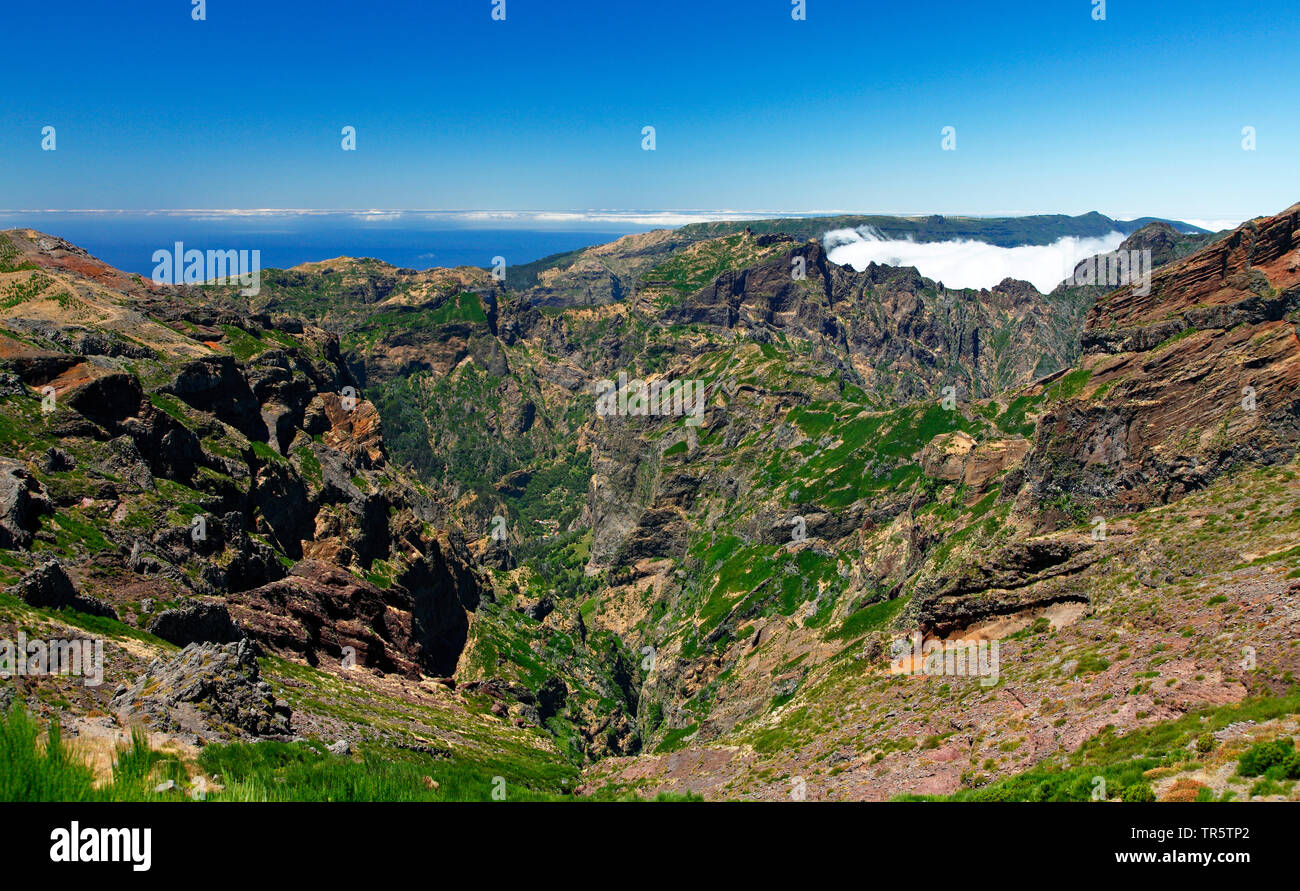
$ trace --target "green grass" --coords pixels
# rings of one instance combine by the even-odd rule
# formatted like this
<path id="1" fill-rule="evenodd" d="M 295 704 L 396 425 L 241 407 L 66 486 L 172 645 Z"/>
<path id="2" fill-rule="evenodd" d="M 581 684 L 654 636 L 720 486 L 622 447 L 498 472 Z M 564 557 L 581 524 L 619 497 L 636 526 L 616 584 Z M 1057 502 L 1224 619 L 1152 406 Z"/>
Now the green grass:
<path id="1" fill-rule="evenodd" d="M 114 764 L 112 778 L 108 783 L 96 787 L 92 770 L 63 740 L 57 723 L 51 723 L 44 745 L 39 742 L 40 730 L 35 720 L 20 706 L 16 704 L 0 723 L 0 801 L 12 802 L 61 801 L 130 801 L 157 797 L 152 790 L 159 782 L 184 778 L 183 769 L 174 757 L 152 750 L 143 732 L 133 732 L 130 745 L 119 748 Z"/>
<path id="2" fill-rule="evenodd" d="M 96 524 L 83 518 L 79 509 L 70 509 L 42 518 L 41 524 L 52 532 L 56 540 L 58 548 L 66 553 L 75 553 L 80 547 L 93 553 L 110 550 L 114 547 L 102 534 Z"/>
<path id="3" fill-rule="evenodd" d="M 798 446 L 808 460 L 792 474 L 790 457 L 777 450 L 764 469 L 766 485 L 775 486 L 788 479 L 793 503 L 812 503 L 832 509 L 845 507 L 874 492 L 903 489 L 920 476 L 919 457 L 921 451 L 936 435 L 961 430 L 972 433 L 978 426 L 964 419 L 959 412 L 945 410 L 937 404 L 907 406 L 883 413 L 855 412 L 852 416 L 831 420 L 828 413 L 815 407 L 792 411 L 790 418 L 809 434 L 834 436 L 839 441 L 826 448 L 820 448 L 814 440 Z"/>
<path id="4" fill-rule="evenodd" d="M 1098 401 L 1103 400 L 1113 387 L 1123 379 L 1117 378 L 1105 382 L 1095 389 L 1090 398 Z"/>
<path id="5" fill-rule="evenodd" d="M 1012 400 L 1005 411 L 996 419 L 995 424 L 1002 431 L 1009 434 L 1017 434 L 1028 437 L 1033 435 L 1036 425 L 1032 422 L 1027 420 L 1027 415 L 1030 410 L 1037 407 L 1043 400 L 1043 396 L 1019 396 Z"/>
<path id="6" fill-rule="evenodd" d="M 523 801 L 557 800 L 564 795 L 561 773 L 487 757 L 478 762 L 393 749 L 368 751 L 359 756 L 332 755 L 318 742 L 263 741 L 252 743 L 209 744 L 199 754 L 197 768 L 215 786 L 206 796 L 208 800 L 247 801 L 481 801 L 502 800 L 493 793 L 504 789 L 504 800 Z M 151 749 L 143 732 L 133 732 L 131 743 L 118 749 L 110 781 L 96 786 L 90 766 L 63 741 L 57 724 L 50 724 L 47 742 L 42 743 L 40 726 L 18 705 L 0 723 L 0 801 L 106 801 L 185 800 L 190 790 L 186 768 L 176 756 Z M 175 789 L 156 793 L 155 787 L 169 779 L 176 783 Z"/>
<path id="7" fill-rule="evenodd" d="M 293 452 L 294 457 L 298 458 L 301 475 L 309 482 L 318 486 L 322 484 L 323 476 L 322 468 L 318 458 L 309 446 L 301 446 Z"/>
<path id="8" fill-rule="evenodd" d="M 1189 327 L 1174 335 L 1170 336 L 1150 350 L 1150 354 L 1153 355 L 1161 351 L 1167 347 L 1186 338 L 1198 333 L 1198 329 L 1193 327 Z"/>
<path id="9" fill-rule="evenodd" d="M 853 613 L 846 618 L 838 631 L 831 636 L 838 639 L 851 639 L 859 637 L 866 633 L 886 627 L 893 619 L 905 603 L 904 597 L 871 604 Z"/>
<path id="10" fill-rule="evenodd" d="M 254 440 L 250 442 L 250 446 L 254 454 L 265 463 L 289 463 L 287 459 L 265 442 Z"/>
<path id="11" fill-rule="evenodd" d="M 225 342 L 232 356 L 243 363 L 267 349 L 267 345 L 258 337 L 237 326 L 231 325 L 223 325 L 222 329 L 226 336 Z"/>
<path id="12" fill-rule="evenodd" d="M 445 759 L 398 750 L 368 751 L 358 756 L 329 754 L 320 743 L 267 741 L 256 743 L 211 744 L 201 751 L 198 764 L 208 776 L 217 777 L 224 789 L 209 796 L 213 800 L 264 801 L 493 801 L 493 790 L 504 787 L 505 800 L 536 801 L 558 799 L 558 790 L 540 791 L 521 783 L 510 773 L 494 774 L 489 766 L 452 758 Z M 433 789 L 426 778 L 438 785 Z"/>
<path id="13" fill-rule="evenodd" d="M 1049 401 L 1057 401 L 1072 398 L 1082 391 L 1091 377 L 1092 372 L 1087 369 L 1077 369 L 1066 374 L 1044 389 L 1044 396 Z"/>
<path id="14" fill-rule="evenodd" d="M 148 395 L 153 405 L 185 426 L 189 423 L 183 403 L 179 400 L 167 394 L 154 392 Z"/>
<path id="15" fill-rule="evenodd" d="M 429 321 L 434 324 L 443 324 L 460 321 L 483 323 L 488 320 L 479 297 L 471 292 L 461 292 L 448 300 L 438 308 L 428 314 Z"/>
<path id="16" fill-rule="evenodd" d="M 403 332 L 433 332 L 442 326 L 455 323 L 479 325 L 486 325 L 487 315 L 480 297 L 472 292 L 461 292 L 450 296 L 441 304 L 433 308 L 406 306 L 380 312 L 368 317 L 344 337 L 343 344 L 348 350 L 359 351 L 393 334 Z"/>
<path id="17" fill-rule="evenodd" d="M 1078 659 L 1076 668 L 1074 674 L 1078 675 L 1096 673 L 1102 672 L 1109 668 L 1111 663 L 1103 657 L 1094 653 L 1086 653 Z"/>
<path id="18" fill-rule="evenodd" d="M 656 750 L 657 753 L 664 753 L 676 751 L 684 746 L 688 738 L 692 736 L 698 729 L 698 723 L 693 723 L 688 726 L 669 730 L 665 735 Z"/>
<path id="19" fill-rule="evenodd" d="M 21 707 L 15 707 L 0 725 L 0 800 L 9 802 L 26 801 L 84 801 L 93 798 L 93 774 L 89 767 L 72 756 L 62 742 L 57 723 L 51 726 L 48 742 L 43 748 L 37 745 L 38 726 Z"/>
<path id="20" fill-rule="evenodd" d="M 0 454 L 14 456 L 22 445 L 32 449 L 57 444 L 57 439 L 48 433 L 49 421 L 41 412 L 39 399 L 25 394 L 0 399 Z"/>

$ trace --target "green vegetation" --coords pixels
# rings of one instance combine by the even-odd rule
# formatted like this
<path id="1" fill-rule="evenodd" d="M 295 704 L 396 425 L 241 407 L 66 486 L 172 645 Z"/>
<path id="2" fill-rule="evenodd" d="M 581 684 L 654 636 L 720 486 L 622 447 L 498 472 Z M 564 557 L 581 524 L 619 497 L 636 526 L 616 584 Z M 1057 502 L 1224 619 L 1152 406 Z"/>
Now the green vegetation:
<path id="1" fill-rule="evenodd" d="M 267 349 L 266 344 L 258 337 L 235 325 L 223 325 L 222 329 L 226 336 L 225 343 L 231 354 L 239 361 L 245 362 Z"/>
<path id="2" fill-rule="evenodd" d="M 1250 698 L 1238 704 L 1191 712 L 1176 720 L 1132 730 L 1122 736 L 1110 725 L 1084 743 L 1077 751 L 1050 760 L 1023 773 L 1001 779 L 980 788 L 962 790 L 949 797 L 956 800 L 1037 801 L 1091 801 L 1095 777 L 1103 777 L 1112 797 L 1134 786 L 1149 785 L 1145 774 L 1149 771 L 1181 764 L 1188 758 L 1188 745 L 1204 735 L 1238 722 L 1261 722 L 1300 712 L 1300 687 L 1283 696 Z M 1264 773 L 1283 767 L 1283 772 L 1292 769 L 1291 750 L 1284 742 L 1251 749 L 1257 753 L 1246 762 L 1246 768 Z M 1145 795 L 1137 790 L 1131 795 Z"/>
<path id="3" fill-rule="evenodd" d="M 361 353 L 385 338 L 395 334 L 414 332 L 430 332 L 452 323 L 487 324 L 487 315 L 480 296 L 469 292 L 461 292 L 450 296 L 437 306 L 403 306 L 366 316 L 357 323 L 342 339 L 344 346 L 350 350 Z"/>
<path id="4" fill-rule="evenodd" d="M 997 427 L 1005 433 L 1021 435 L 1028 437 L 1033 435 L 1036 425 L 1027 419 L 1027 414 L 1041 404 L 1044 397 L 1040 396 L 1018 396 L 1011 400 L 1007 408 L 995 421 Z"/>
<path id="5" fill-rule="evenodd" d="M 703 288 L 724 272 L 738 270 L 780 252 L 789 250 L 797 246 L 787 243 L 761 248 L 740 234 L 703 242 L 677 253 L 645 274 L 642 281 L 646 285 L 665 285 L 680 295 L 690 294 Z"/>
<path id="6" fill-rule="evenodd" d="M 469 292 L 460 292 L 450 298 L 440 306 L 428 314 L 428 323 L 437 325 L 459 322 L 486 323 L 487 319 L 480 296 Z"/>
<path id="7" fill-rule="evenodd" d="M 201 751 L 197 764 L 207 776 L 217 778 L 223 789 L 208 796 L 210 800 L 249 801 L 491 801 L 495 790 L 507 800 L 522 801 L 550 800 L 559 796 L 559 785 L 544 791 L 533 787 L 539 777 L 522 777 L 507 770 L 505 774 L 494 774 L 491 767 L 454 758 L 443 758 L 391 749 L 367 751 L 356 757 L 330 754 L 320 743 L 267 741 L 256 743 L 209 744 Z"/>
<path id="8" fill-rule="evenodd" d="M 264 741 L 255 743 L 210 744 L 200 751 L 196 766 L 205 781 L 191 783 L 186 765 L 176 755 L 151 749 L 143 732 L 134 732 L 130 746 L 118 749 L 110 780 L 97 784 L 93 772 L 77 751 L 62 740 L 57 723 L 51 724 L 44 743 L 35 721 L 19 706 L 0 721 L 0 801 L 109 801 L 182 800 L 200 793 L 209 800 L 248 801 L 485 801 L 502 799 L 520 801 L 550 800 L 561 796 L 567 771 L 488 759 L 478 762 L 393 749 L 368 751 L 357 757 L 329 754 L 321 743 Z M 155 789 L 169 780 L 174 784 L 164 792 Z"/>
<path id="9" fill-rule="evenodd" d="M 1239 773 L 1246 777 L 1254 777 L 1263 776 L 1271 780 L 1292 779 L 1300 779 L 1300 752 L 1296 751 L 1294 741 L 1289 738 L 1281 738 L 1274 740 L 1255 744 L 1239 757 Z"/>
<path id="10" fill-rule="evenodd" d="M 255 456 L 264 463 L 287 463 L 287 459 L 265 442 L 254 440 L 250 442 L 250 447 Z"/>
<path id="11" fill-rule="evenodd" d="M 1167 338 L 1151 350 L 1153 354 L 1158 353 L 1171 345 L 1198 333 L 1198 329 L 1192 327 L 1188 327 L 1173 335 Z"/>
<path id="12" fill-rule="evenodd" d="M 1135 782 L 1123 788 L 1121 797 L 1124 802 L 1154 802 L 1156 799 L 1155 793 L 1149 784 L 1142 782 Z"/>
<path id="13" fill-rule="evenodd" d="M 684 727 L 669 730 L 655 751 L 661 753 L 676 751 L 683 747 L 689 739 L 698 729 L 698 723 L 693 723 Z"/>
<path id="14" fill-rule="evenodd" d="M 1044 397 L 1051 402 L 1073 398 L 1085 387 L 1091 376 L 1091 371 L 1087 369 L 1076 369 L 1067 373 L 1046 387 L 1044 391 Z"/>
<path id="15" fill-rule="evenodd" d="M 905 603 L 903 598 L 887 600 L 871 604 L 853 613 L 845 619 L 841 627 L 833 636 L 842 639 L 854 639 L 866 633 L 887 627 Z"/>
<path id="16" fill-rule="evenodd" d="M 92 771 L 82 758 L 63 741 L 58 723 L 51 723 L 43 745 L 39 740 L 40 732 L 36 723 L 20 705 L 16 704 L 0 721 L 0 801 L 15 802 L 56 801 L 71 802 L 140 800 L 150 796 L 155 784 L 185 776 L 177 757 L 152 750 L 143 732 L 133 732 L 131 744 L 118 750 L 109 782 L 97 785 Z"/>
<path id="17" fill-rule="evenodd" d="M 873 492 L 903 489 L 920 476 L 919 453 L 938 434 L 960 430 L 971 432 L 979 428 L 956 411 L 947 411 L 937 404 L 909 405 L 885 412 L 862 412 L 855 406 L 845 406 L 832 423 L 829 407 L 811 406 L 790 411 L 790 419 L 811 438 L 793 450 L 807 460 L 792 471 L 790 458 L 776 449 L 764 469 L 764 483 L 774 487 L 784 480 L 790 480 L 788 495 L 791 504 L 812 503 L 829 508 L 842 508 Z M 835 441 L 824 448 L 818 443 L 834 429 Z"/>
<path id="18" fill-rule="evenodd" d="M 34 264 L 26 262 L 16 262 L 20 254 L 18 249 L 6 235 L 0 235 L 0 273 L 8 273 L 27 270 L 33 270 L 37 268 Z"/>
<path id="19" fill-rule="evenodd" d="M 1102 672 L 1109 668 L 1111 663 L 1105 658 L 1095 653 L 1090 652 L 1084 654 L 1079 657 L 1075 671 L 1075 675 L 1082 675 Z"/>

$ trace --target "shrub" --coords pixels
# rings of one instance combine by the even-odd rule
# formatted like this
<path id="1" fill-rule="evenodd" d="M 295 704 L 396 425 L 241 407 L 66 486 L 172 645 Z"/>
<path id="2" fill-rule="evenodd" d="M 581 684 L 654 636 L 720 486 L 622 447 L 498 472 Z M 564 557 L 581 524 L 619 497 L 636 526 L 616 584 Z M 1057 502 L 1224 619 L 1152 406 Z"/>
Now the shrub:
<path id="1" fill-rule="evenodd" d="M 1239 773 L 1243 776 L 1252 777 L 1264 775 L 1271 779 L 1300 779 L 1300 753 L 1296 752 L 1293 740 L 1288 737 L 1255 744 L 1239 757 Z"/>
<path id="2" fill-rule="evenodd" d="M 1154 792 L 1148 783 L 1135 783 L 1124 788 L 1121 798 L 1126 802 L 1154 802 L 1156 799 Z"/>

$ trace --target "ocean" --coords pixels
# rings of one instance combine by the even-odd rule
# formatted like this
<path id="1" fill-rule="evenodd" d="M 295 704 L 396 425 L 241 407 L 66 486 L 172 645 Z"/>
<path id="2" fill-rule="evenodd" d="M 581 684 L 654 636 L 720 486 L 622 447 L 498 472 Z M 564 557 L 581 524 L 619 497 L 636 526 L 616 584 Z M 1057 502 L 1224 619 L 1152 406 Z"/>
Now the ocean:
<path id="1" fill-rule="evenodd" d="M 646 224 L 568 226 L 540 225 L 523 228 L 457 223 L 442 215 L 393 214 L 252 214 L 248 215 L 111 212 L 0 212 L 0 229 L 32 228 L 67 240 L 114 267 L 149 277 L 155 268 L 154 251 L 173 249 L 175 242 L 182 242 L 187 250 L 261 250 L 261 268 L 282 268 L 341 256 L 378 258 L 395 266 L 422 269 L 438 266 L 492 266 L 494 257 L 504 257 L 508 265 L 519 265 L 558 253 L 605 243 L 625 235 L 657 228 Z"/>

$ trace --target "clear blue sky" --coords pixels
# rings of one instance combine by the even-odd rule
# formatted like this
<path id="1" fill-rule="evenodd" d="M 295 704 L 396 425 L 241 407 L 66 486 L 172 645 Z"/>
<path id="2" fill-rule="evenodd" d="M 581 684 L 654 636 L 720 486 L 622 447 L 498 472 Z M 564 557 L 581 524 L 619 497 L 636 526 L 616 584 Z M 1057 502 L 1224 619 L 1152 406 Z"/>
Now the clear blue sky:
<path id="1" fill-rule="evenodd" d="M 508 0 L 506 22 L 491 21 L 492 0 L 208 0 L 206 22 L 192 21 L 190 0 L 64 1 L 6 4 L 0 92 L 0 208 L 663 209 L 1013 213 L 1102 211 L 1117 216 L 1155 214 L 1191 218 L 1244 217 L 1278 210 L 1300 199 L 1300 79 L 1296 75 L 1300 5 L 1292 0 L 1109 0 L 1104 23 L 1091 19 L 1092 0 L 807 0 L 808 21 L 793 22 L 787 0 Z M 358 129 L 358 152 L 339 149 L 344 124 Z M 57 152 L 39 150 L 44 125 L 57 127 Z M 941 127 L 956 126 L 957 151 L 940 151 Z M 657 127 L 658 151 L 641 151 L 643 125 Z M 1241 129 L 1256 127 L 1257 151 L 1241 150 Z"/>

